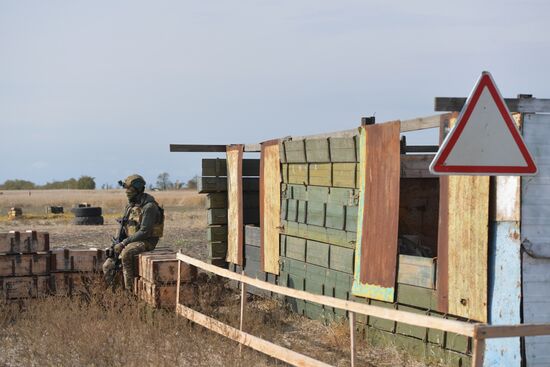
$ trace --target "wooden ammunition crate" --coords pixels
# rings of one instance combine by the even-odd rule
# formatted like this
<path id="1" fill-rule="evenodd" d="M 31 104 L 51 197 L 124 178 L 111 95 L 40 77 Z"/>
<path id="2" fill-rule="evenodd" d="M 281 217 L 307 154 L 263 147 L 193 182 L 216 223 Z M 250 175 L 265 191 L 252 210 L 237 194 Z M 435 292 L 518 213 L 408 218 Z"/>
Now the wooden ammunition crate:
<path id="1" fill-rule="evenodd" d="M 0 253 L 26 253 L 45 252 L 49 251 L 49 233 L 45 232 L 29 231 L 24 232 L 14 231 L 4 233 L 0 233 Z"/>
<path id="2" fill-rule="evenodd" d="M 177 287 L 176 284 L 163 284 L 165 285 L 157 284 L 140 278 L 135 281 L 134 289 L 138 297 L 150 305 L 156 308 L 174 309 L 176 304 L 176 291 Z M 193 305 L 196 299 L 196 286 L 190 282 L 180 287 L 180 302 L 187 305 Z"/>
<path id="3" fill-rule="evenodd" d="M 80 294 L 87 291 L 87 287 L 93 280 L 94 274 L 79 273 L 61 272 L 57 273 L 51 273 L 50 280 L 50 288 L 51 294 L 58 296 L 72 296 Z"/>
<path id="4" fill-rule="evenodd" d="M 23 277 L 16 277 L 0 278 L 0 299 L 7 300 L 34 298 L 48 295 L 50 287 L 49 286 L 50 276 L 25 276 Z"/>
<path id="5" fill-rule="evenodd" d="M 105 253 L 103 250 L 95 249 L 66 249 L 60 248 L 51 250 L 51 272 L 98 272 L 102 271 L 102 266 L 105 260 Z"/>
<path id="6" fill-rule="evenodd" d="M 34 254 L 20 254 L 0 255 L 0 277 L 26 276 L 29 275 L 48 275 L 50 272 L 50 257 L 49 253 L 38 253 Z"/>
<path id="7" fill-rule="evenodd" d="M 175 253 L 153 253 L 144 253 L 140 255 L 139 262 L 139 274 L 144 280 L 158 284 L 165 284 L 177 282 L 177 277 L 178 263 Z M 185 283 L 190 282 L 196 279 L 197 271 L 195 267 L 185 263 L 181 263 L 181 282 Z"/>

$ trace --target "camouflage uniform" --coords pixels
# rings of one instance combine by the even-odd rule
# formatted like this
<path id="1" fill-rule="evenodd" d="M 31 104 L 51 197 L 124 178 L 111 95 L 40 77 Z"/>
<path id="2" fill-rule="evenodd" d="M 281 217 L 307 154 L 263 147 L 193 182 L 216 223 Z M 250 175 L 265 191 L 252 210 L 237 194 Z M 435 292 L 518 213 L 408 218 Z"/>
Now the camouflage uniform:
<path id="1" fill-rule="evenodd" d="M 125 230 L 128 237 L 124 239 L 121 243 L 122 250 L 119 255 L 122 262 L 125 288 L 132 291 L 135 274 L 134 263 L 134 258 L 139 254 L 146 251 L 152 251 L 156 246 L 160 238 L 163 234 L 164 215 L 162 210 L 152 196 L 143 192 L 140 192 L 131 198 L 129 203 L 125 209 L 124 214 L 128 219 L 126 223 Z M 108 259 L 103 265 L 103 269 L 105 276 L 108 281 L 113 279 L 115 271 L 114 262 L 112 259 Z M 130 186 L 130 181 L 137 176 L 142 180 L 141 176 L 133 175 L 126 179 L 125 185 Z M 143 180 L 143 187 L 145 183 Z"/>

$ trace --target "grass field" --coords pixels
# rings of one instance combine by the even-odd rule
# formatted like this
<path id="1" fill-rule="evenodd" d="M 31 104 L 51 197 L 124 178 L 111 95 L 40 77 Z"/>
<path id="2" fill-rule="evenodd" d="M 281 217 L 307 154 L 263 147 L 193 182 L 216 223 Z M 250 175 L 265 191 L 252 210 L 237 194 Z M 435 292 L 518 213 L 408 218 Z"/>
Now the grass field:
<path id="1" fill-rule="evenodd" d="M 79 298 L 53 297 L 33 301 L 22 309 L 17 305 L 0 304 L 0 366 L 282 366 L 285 364 L 245 348 L 240 355 L 238 345 L 178 317 L 172 312 L 153 310 L 125 293 L 108 291 L 99 282 Z M 50 232 L 51 247 L 107 247 L 116 230 L 115 218 L 126 204 L 126 199 L 122 190 L 101 191 L 54 190 L 50 191 L 4 191 L 0 196 L 0 231 L 33 229 Z M 335 322 L 327 324 L 290 313 L 284 305 L 272 300 L 251 298 L 247 306 L 245 321 L 245 331 L 336 366 L 349 366 L 349 330 L 347 324 Z M 152 192 L 165 209 L 166 215 L 165 235 L 158 246 L 180 249 L 186 254 L 201 259 L 206 259 L 206 213 L 204 209 L 204 197 L 192 191 Z M 202 275 L 196 309 L 238 328 L 239 295 L 218 279 Z M 423 366 L 427 364 L 408 356 L 405 352 L 395 347 L 375 347 L 361 343 L 358 349 L 358 366 Z M 45 215 L 44 207 L 51 205 L 65 206 L 66 210 L 80 202 L 87 202 L 95 206 L 101 206 L 106 214 L 106 224 L 102 226 L 76 226 L 71 224 L 71 215 Z M 13 206 L 23 207 L 24 218 L 12 221 L 7 219 L 7 210 Z"/>

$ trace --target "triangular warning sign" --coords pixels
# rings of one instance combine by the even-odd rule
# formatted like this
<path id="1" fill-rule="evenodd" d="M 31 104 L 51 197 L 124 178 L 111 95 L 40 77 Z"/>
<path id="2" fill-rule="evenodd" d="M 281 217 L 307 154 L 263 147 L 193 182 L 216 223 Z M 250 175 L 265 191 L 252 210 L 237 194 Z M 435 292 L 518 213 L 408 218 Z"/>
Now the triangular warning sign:
<path id="1" fill-rule="evenodd" d="M 462 110 L 454 127 L 445 139 L 430 166 L 430 170 L 433 174 L 440 175 L 533 175 L 538 171 L 535 164 L 516 126 L 508 109 L 489 72 L 483 72 Z"/>

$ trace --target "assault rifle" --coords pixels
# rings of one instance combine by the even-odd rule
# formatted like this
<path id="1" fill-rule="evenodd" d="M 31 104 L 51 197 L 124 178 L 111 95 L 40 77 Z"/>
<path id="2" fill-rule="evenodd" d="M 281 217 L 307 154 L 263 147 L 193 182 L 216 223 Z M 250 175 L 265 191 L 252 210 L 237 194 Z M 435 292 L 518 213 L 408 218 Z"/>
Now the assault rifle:
<path id="1" fill-rule="evenodd" d="M 115 237 L 112 237 L 112 243 L 110 247 L 106 252 L 106 256 L 114 261 L 115 265 L 115 272 L 120 270 L 121 266 L 121 261 L 118 254 L 115 250 L 115 246 L 121 242 L 128 237 L 126 232 L 125 227 L 128 221 L 128 214 L 129 210 L 125 213 L 124 217 L 116 219 L 120 226 Z"/>

